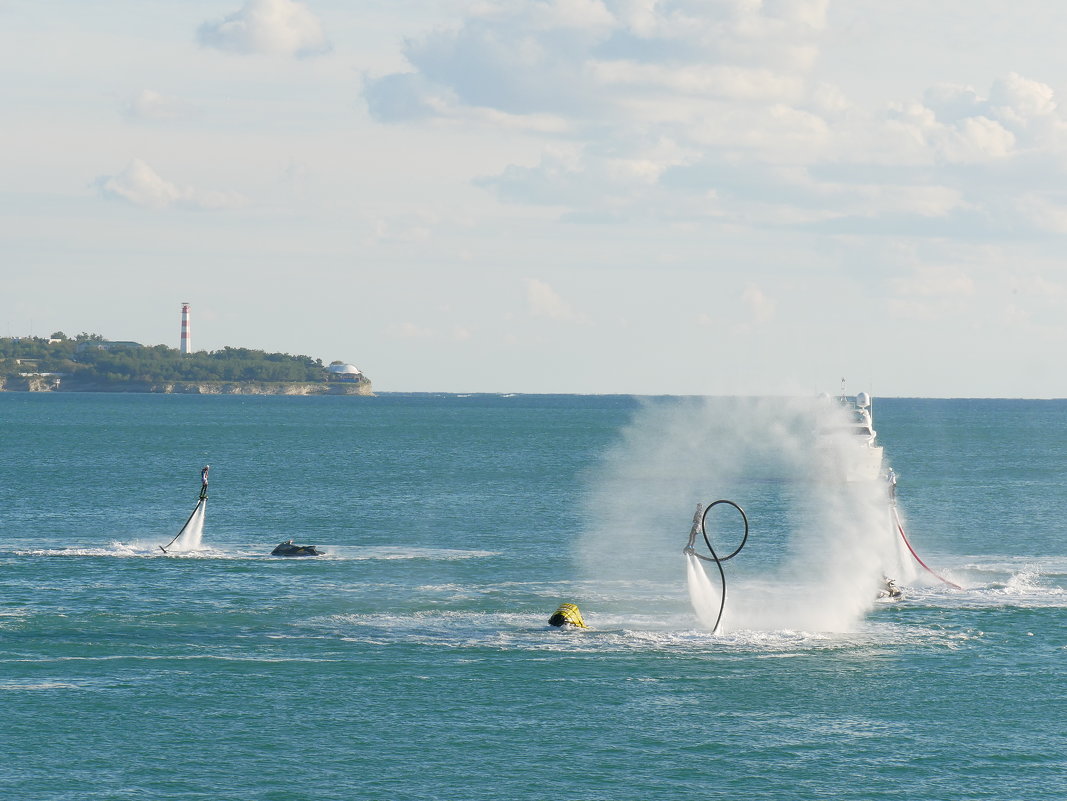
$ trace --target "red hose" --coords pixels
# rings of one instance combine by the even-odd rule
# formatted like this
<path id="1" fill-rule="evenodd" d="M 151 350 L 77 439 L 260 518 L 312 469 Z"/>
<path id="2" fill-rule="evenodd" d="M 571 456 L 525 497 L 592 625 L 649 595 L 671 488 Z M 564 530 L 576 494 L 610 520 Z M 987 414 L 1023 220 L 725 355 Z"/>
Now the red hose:
<path id="1" fill-rule="evenodd" d="M 899 533 L 908 549 L 917 562 L 932 575 L 944 583 L 956 589 L 962 590 L 963 588 L 955 583 L 944 578 L 931 569 L 918 555 L 910 543 L 902 527 L 895 505 L 893 511 Z"/>

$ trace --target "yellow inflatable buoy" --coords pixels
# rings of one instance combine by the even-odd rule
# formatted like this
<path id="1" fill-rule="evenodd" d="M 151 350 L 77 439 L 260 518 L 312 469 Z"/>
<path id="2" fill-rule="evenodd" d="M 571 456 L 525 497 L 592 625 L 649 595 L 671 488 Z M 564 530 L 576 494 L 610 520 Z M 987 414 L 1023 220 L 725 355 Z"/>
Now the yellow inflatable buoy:
<path id="1" fill-rule="evenodd" d="M 572 603 L 563 603 L 549 619 L 549 624 L 556 627 L 561 627 L 566 624 L 582 628 L 587 628 L 578 606 Z"/>

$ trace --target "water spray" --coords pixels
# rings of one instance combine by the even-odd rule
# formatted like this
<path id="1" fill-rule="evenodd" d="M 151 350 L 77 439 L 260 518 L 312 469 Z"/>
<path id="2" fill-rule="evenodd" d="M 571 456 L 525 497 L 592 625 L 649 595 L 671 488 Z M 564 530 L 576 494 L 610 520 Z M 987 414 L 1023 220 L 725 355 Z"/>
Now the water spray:
<path id="1" fill-rule="evenodd" d="M 962 590 L 961 586 L 941 576 L 928 566 L 919 556 L 911 544 L 903 529 L 899 514 L 894 500 L 892 504 L 892 511 L 896 528 L 908 550 L 919 565 L 936 578 L 945 584 L 957 590 Z"/>
<path id="2" fill-rule="evenodd" d="M 171 546 L 185 535 L 186 539 L 195 539 L 195 546 L 199 546 L 199 540 L 202 535 L 203 522 L 208 494 L 208 477 L 210 466 L 206 465 L 201 472 L 201 485 L 199 497 L 197 502 L 185 523 L 172 540 L 165 546 L 159 545 L 160 549 L 166 554 Z"/>
<path id="3" fill-rule="evenodd" d="M 715 634 L 718 630 L 724 613 L 726 598 L 726 579 L 722 564 L 736 556 L 743 548 L 747 541 L 749 530 L 749 526 L 747 516 L 742 508 L 736 503 L 729 500 L 721 499 L 713 502 L 704 508 L 698 503 L 687 545 L 683 550 L 684 554 L 698 559 L 716 563 L 720 576 L 722 589 L 718 614 L 711 632 Z M 725 504 L 733 507 L 739 512 L 743 523 L 744 531 L 740 542 L 736 548 L 726 556 L 718 556 L 708 534 L 706 524 L 707 517 L 712 508 L 721 504 Z M 695 548 L 697 532 L 701 534 L 711 556 L 698 553 Z"/>
<path id="4" fill-rule="evenodd" d="M 940 576 L 921 559 L 911 544 L 903 528 L 897 506 L 896 492 L 897 486 L 897 477 L 894 470 L 889 467 L 886 477 L 888 489 L 888 497 L 894 525 L 908 551 L 918 564 L 936 578 L 945 584 L 956 589 L 963 589 L 958 585 Z"/>

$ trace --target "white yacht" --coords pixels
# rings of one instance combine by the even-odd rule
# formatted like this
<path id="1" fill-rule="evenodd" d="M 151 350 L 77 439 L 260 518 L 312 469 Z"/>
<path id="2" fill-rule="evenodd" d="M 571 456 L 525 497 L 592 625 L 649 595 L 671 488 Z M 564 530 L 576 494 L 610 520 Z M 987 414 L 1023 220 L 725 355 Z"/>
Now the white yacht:
<path id="1" fill-rule="evenodd" d="M 872 398 L 865 392 L 861 392 L 852 398 L 843 394 L 832 400 L 833 404 L 820 431 L 823 447 L 831 463 L 830 467 L 837 477 L 849 482 L 877 480 L 882 477 L 883 459 L 883 448 L 877 444 L 877 434 L 873 427 Z"/>

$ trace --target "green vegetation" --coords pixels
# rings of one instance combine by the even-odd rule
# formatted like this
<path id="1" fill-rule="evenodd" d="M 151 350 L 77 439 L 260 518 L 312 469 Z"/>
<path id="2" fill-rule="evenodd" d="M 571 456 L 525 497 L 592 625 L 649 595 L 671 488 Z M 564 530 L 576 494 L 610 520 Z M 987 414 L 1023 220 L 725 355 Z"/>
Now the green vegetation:
<path id="1" fill-rule="evenodd" d="M 176 349 L 162 345 L 144 346 L 129 342 L 111 342 L 96 334 L 83 333 L 72 339 L 58 331 L 49 339 L 36 337 L 0 338 L 0 377 L 13 378 L 25 373 L 58 373 L 64 376 L 63 383 L 86 384 L 97 382 L 235 382 L 246 381 L 269 382 L 325 382 L 327 371 L 321 360 L 281 353 L 267 353 L 261 350 L 227 347 L 217 351 L 204 351 L 183 355 Z"/>

